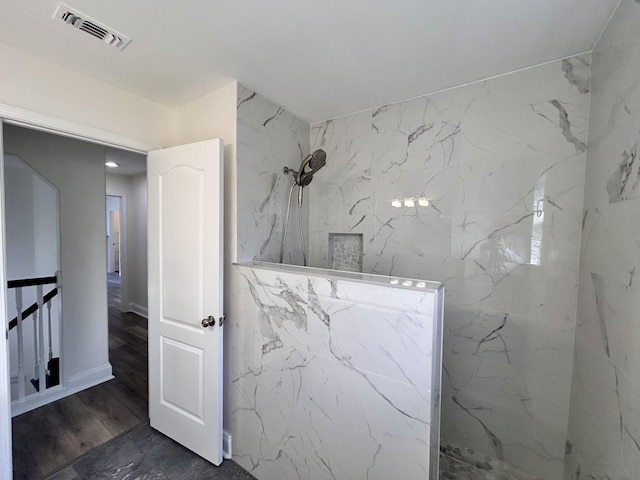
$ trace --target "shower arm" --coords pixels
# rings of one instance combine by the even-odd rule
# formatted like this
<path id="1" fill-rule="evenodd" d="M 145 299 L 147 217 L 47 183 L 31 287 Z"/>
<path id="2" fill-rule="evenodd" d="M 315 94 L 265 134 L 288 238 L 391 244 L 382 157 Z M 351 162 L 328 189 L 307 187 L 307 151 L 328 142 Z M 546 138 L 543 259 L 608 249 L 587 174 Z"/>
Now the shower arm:
<path id="1" fill-rule="evenodd" d="M 290 173 L 292 173 L 295 179 L 297 177 L 298 173 L 298 172 L 290 168 L 291 167 L 284 166 L 283 168 L 283 172 L 286 176 L 287 175 Z"/>

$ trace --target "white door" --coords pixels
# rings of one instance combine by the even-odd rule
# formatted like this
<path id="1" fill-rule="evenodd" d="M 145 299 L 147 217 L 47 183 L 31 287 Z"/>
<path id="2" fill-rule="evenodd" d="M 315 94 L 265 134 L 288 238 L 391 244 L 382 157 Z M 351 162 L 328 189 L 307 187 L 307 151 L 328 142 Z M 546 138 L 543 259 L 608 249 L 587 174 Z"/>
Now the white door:
<path id="1" fill-rule="evenodd" d="M 218 466 L 222 461 L 222 331 L 220 320 L 223 314 L 222 280 L 223 188 L 223 143 L 217 139 L 150 152 L 147 161 L 148 188 L 149 306 L 149 400 L 151 426 Z"/>

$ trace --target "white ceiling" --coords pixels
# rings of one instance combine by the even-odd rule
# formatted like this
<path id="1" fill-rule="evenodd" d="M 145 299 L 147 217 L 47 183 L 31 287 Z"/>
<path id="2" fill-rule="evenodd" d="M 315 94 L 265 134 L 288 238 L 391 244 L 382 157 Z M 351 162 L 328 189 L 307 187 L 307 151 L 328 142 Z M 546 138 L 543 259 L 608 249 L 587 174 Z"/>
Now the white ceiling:
<path id="1" fill-rule="evenodd" d="M 67 4 L 134 39 L 122 53 L 77 30 L 51 20 L 59 2 L 54 0 L 0 0 L 0 41 L 22 49 L 170 107 L 176 107 L 212 91 L 236 79 L 308 121 L 318 121 L 431 92 L 591 50 L 619 0 L 270 0 L 65 0 Z"/>

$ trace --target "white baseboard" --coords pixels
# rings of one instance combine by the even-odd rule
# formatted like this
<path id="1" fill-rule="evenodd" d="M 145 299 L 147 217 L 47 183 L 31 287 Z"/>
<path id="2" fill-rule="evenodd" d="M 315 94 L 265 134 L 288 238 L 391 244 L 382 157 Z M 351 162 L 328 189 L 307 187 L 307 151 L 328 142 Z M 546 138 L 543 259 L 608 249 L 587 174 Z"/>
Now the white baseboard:
<path id="1" fill-rule="evenodd" d="M 73 390 L 73 394 L 114 378 L 112 374 L 112 367 L 110 363 L 108 363 L 102 366 L 68 377 L 66 384 L 67 390 Z"/>
<path id="2" fill-rule="evenodd" d="M 66 387 L 59 385 L 46 390 L 40 393 L 29 395 L 23 402 L 13 401 L 11 407 L 11 413 L 12 417 L 22 414 L 81 391 L 99 384 L 114 378 L 112 374 L 112 366 L 108 364 L 86 372 L 82 372 L 69 378 L 66 383 Z"/>
<path id="3" fill-rule="evenodd" d="M 223 431 L 223 458 L 227 459 L 231 459 L 232 457 L 232 439 L 231 434 L 226 431 Z"/>
<path id="4" fill-rule="evenodd" d="M 128 312 L 132 312 L 136 314 L 145 318 L 148 318 L 148 309 L 135 303 L 129 303 L 127 309 Z"/>

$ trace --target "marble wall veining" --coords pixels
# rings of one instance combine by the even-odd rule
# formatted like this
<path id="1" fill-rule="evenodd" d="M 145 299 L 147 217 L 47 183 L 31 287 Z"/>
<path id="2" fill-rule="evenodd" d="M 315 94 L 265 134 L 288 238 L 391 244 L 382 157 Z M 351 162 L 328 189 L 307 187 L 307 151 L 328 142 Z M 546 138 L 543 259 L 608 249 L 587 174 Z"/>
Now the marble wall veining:
<path id="1" fill-rule="evenodd" d="M 640 285 L 635 274 L 640 263 L 640 187 L 637 156 L 640 143 L 640 32 L 640 3 L 633 0 L 623 0 L 593 51 L 592 86 L 588 154 L 587 161 L 580 283 L 573 380 L 565 478 L 569 480 L 596 479 L 620 480 L 635 479 L 640 475 L 640 325 Z"/>
<path id="2" fill-rule="evenodd" d="M 327 267 L 329 233 L 362 233 L 364 272 L 444 281 L 446 287 L 442 437 L 505 461 L 525 471 L 554 480 L 562 477 L 569 409 L 577 299 L 589 105 L 590 56 L 586 54 L 542 65 L 485 81 L 311 125 L 311 149 L 322 148 L 328 153 L 327 166 L 315 177 L 310 193 L 309 237 L 312 266 Z"/>
<path id="3" fill-rule="evenodd" d="M 233 436 L 233 459 L 260 480 L 293 480 L 370 479 L 437 480 L 438 476 L 442 319 L 442 291 L 440 284 L 422 282 L 411 288 L 391 284 L 388 278 L 378 278 L 374 284 L 351 273 L 315 271 L 308 268 L 277 267 L 266 265 L 234 266 L 234 294 L 239 309 L 232 319 L 231 385 L 229 393 L 232 407 L 230 425 Z"/>
<path id="4" fill-rule="evenodd" d="M 288 166 L 297 170 L 303 157 L 309 152 L 309 125 L 260 95 L 238 83 L 237 89 L 237 168 L 238 262 L 255 260 L 279 262 L 283 235 L 283 228 L 292 176 L 284 176 L 283 167 Z M 302 260 L 296 201 L 292 201 L 290 227 L 284 259 L 286 263 L 301 264 Z M 305 205 L 302 213 L 303 229 L 307 231 L 308 212 Z"/>

